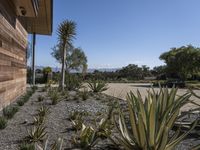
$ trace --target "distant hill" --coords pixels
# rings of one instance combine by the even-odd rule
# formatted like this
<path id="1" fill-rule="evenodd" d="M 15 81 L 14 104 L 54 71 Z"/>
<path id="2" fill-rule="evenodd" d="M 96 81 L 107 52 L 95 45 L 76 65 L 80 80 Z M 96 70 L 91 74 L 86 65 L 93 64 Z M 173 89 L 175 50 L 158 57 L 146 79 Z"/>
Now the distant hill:
<path id="1" fill-rule="evenodd" d="M 90 68 L 86 71 L 89 73 L 91 73 L 95 71 L 96 70 L 100 71 L 101 72 L 116 72 L 114 71 L 118 70 L 122 68 L 97 68 L 99 69 L 94 68 Z M 61 68 L 56 67 L 52 67 L 53 72 L 57 72 L 61 70 Z M 42 70 L 45 66 L 36 66 L 36 69 L 38 69 Z M 78 71 L 75 70 L 70 71 L 74 73 Z"/>

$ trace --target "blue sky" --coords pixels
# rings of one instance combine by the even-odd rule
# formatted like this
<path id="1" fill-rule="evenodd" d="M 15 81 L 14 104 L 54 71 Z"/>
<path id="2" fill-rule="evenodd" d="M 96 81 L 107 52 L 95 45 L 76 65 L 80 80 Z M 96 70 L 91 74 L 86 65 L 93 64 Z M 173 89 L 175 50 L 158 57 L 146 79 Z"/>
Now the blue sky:
<path id="1" fill-rule="evenodd" d="M 172 47 L 177 47 L 190 44 L 196 46 L 200 46 L 200 12 L 199 8 L 200 4 L 200 0 L 121 0 L 54 0 L 53 31 L 52 36 L 37 36 L 36 49 L 36 65 L 40 65 L 56 67 L 60 66 L 50 54 L 52 50 L 51 49 L 57 42 L 57 36 L 56 32 L 58 24 L 64 20 L 69 19 L 75 21 L 77 24 L 77 36 L 74 42 L 74 47 L 81 47 L 87 56 L 89 68 L 118 68 L 132 63 L 140 65 L 147 65 L 153 67 L 164 63 L 158 59 L 161 53 L 167 51 Z"/>

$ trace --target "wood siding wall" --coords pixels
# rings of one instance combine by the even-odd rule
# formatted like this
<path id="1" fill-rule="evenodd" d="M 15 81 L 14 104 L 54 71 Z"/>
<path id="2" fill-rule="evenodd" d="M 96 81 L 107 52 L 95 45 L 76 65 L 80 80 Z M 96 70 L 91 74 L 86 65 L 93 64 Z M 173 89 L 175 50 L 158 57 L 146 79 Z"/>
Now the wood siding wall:
<path id="1" fill-rule="evenodd" d="M 0 2 L 0 109 L 13 102 L 19 96 L 25 92 L 26 88 L 26 57 L 27 37 L 27 33 L 22 26 L 18 20 L 15 14 L 13 7 L 13 5 L 8 1 L 4 0 Z"/>

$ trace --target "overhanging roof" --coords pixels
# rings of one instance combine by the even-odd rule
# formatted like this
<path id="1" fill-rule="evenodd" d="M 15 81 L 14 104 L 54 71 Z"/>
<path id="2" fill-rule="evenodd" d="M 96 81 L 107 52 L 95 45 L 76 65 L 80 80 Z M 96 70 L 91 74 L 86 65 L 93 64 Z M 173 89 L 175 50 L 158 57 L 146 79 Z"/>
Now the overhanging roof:
<path id="1" fill-rule="evenodd" d="M 39 6 L 38 15 L 35 17 L 27 17 L 19 16 L 19 19 L 22 24 L 28 33 L 32 33 L 45 35 L 51 35 L 52 31 L 53 13 L 53 0 L 39 0 Z"/>

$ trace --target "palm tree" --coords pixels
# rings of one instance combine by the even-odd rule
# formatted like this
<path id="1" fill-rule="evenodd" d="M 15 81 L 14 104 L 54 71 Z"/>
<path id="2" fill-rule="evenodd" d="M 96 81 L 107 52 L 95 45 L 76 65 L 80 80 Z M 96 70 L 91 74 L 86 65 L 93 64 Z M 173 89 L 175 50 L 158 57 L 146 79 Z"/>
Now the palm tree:
<path id="1" fill-rule="evenodd" d="M 58 37 L 59 43 L 62 53 L 62 64 L 61 77 L 60 86 L 63 91 L 64 89 L 65 73 L 66 68 L 65 70 L 66 55 L 66 51 L 72 46 L 72 42 L 75 37 L 76 33 L 76 23 L 72 21 L 66 20 L 64 21 L 59 25 L 58 30 Z"/>

